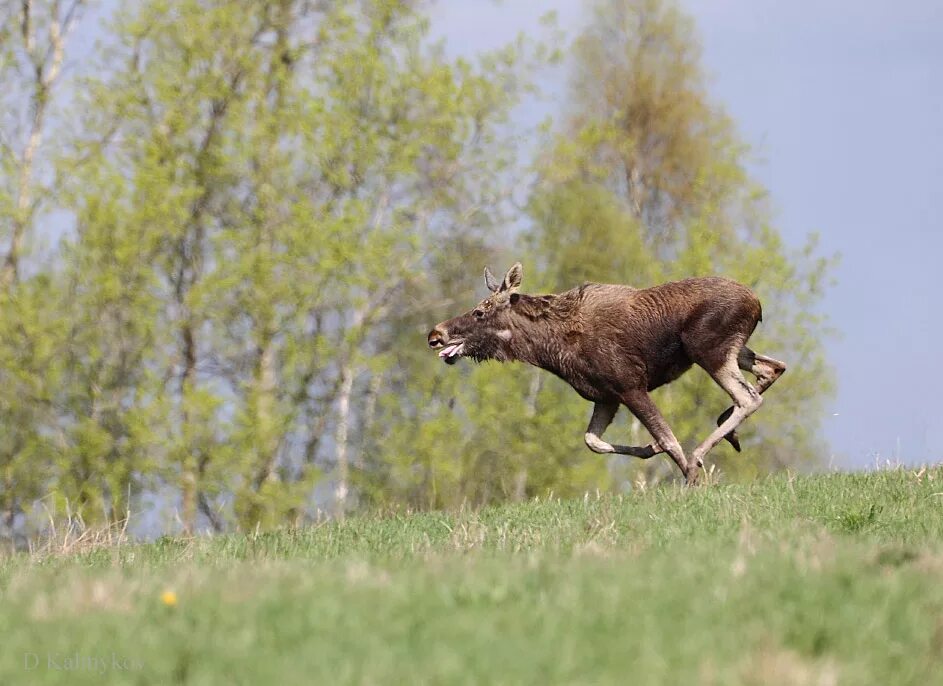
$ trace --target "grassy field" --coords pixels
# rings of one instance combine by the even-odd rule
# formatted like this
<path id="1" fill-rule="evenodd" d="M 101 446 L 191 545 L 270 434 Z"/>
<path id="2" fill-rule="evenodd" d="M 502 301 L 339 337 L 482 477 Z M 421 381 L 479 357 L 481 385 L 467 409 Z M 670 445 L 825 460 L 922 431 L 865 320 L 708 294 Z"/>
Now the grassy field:
<path id="1" fill-rule="evenodd" d="M 302 684 L 373 683 L 854 684 L 943 684 L 943 469 L 771 478 L 746 486 L 667 487 L 624 496 L 533 502 L 472 512 L 359 518 L 300 530 L 103 547 L 79 553 L 12 556 L 0 559 L 0 684 Z"/>

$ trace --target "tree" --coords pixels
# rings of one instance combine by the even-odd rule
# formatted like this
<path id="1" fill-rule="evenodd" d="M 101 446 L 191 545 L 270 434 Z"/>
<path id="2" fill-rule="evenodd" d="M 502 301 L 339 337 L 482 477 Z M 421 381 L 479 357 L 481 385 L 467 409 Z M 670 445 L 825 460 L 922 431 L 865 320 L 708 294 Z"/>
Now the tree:
<path id="1" fill-rule="evenodd" d="M 755 473 L 816 460 L 820 450 L 818 417 L 832 386 L 820 343 L 827 328 L 815 309 L 827 280 L 830 261 L 816 255 L 814 239 L 802 250 L 790 252 L 769 220 L 766 194 L 746 171 L 747 147 L 739 140 L 729 116 L 708 98 L 693 23 L 668 0 L 601 0 L 594 4 L 592 21 L 575 43 L 570 114 L 540 163 L 541 175 L 530 203 L 534 224 L 529 236 L 540 261 L 542 283 L 564 286 L 587 280 L 625 282 L 643 286 L 685 276 L 721 273 L 752 286 L 762 299 L 767 320 L 753 337 L 751 346 L 787 360 L 790 369 L 761 414 L 744 426 L 746 457 L 723 453 L 715 458 L 730 475 Z M 654 396 L 687 450 L 710 429 L 727 402 L 703 373 L 694 372 Z M 636 422 L 632 422 L 632 439 L 645 441 Z M 584 404 L 560 398 L 578 412 Z M 649 471 L 660 468 L 654 461 L 643 466 Z"/>
<path id="2" fill-rule="evenodd" d="M 364 440 L 354 479 L 361 496 L 369 503 L 384 505 L 402 504 L 421 509 L 478 505 L 553 493 L 565 497 L 610 484 L 604 462 L 586 459 L 570 439 L 583 434 L 575 425 L 565 440 L 559 440 L 572 421 L 543 389 L 555 383 L 535 370 L 491 364 L 476 367 L 466 363 L 448 368 L 436 362 L 423 341 L 432 324 L 476 303 L 484 289 L 482 266 L 508 259 L 498 246 L 508 226 L 521 220 L 516 199 L 522 168 L 513 141 L 514 130 L 506 130 L 498 141 L 483 140 L 475 166 L 492 174 L 457 177 L 451 181 L 458 217 L 471 218 L 463 232 L 434 231 L 420 244 L 426 257 L 404 296 L 413 307 L 393 313 L 388 325 L 392 341 L 387 352 L 390 361 L 374 403 L 371 397 L 359 432 Z M 494 74 L 501 64 L 519 64 L 523 67 L 516 81 L 528 83 L 535 69 L 555 57 L 544 45 L 520 42 L 501 55 L 485 57 L 482 71 Z M 491 109 L 505 108 L 499 82 L 491 97 Z M 498 166 L 492 156 L 503 150 Z"/>
<path id="3" fill-rule="evenodd" d="M 61 374 L 63 326 L 56 281 L 41 258 L 32 259 L 29 249 L 38 238 L 39 221 L 52 206 L 56 191 L 50 187 L 52 152 L 46 144 L 61 76 L 67 41 L 86 4 L 81 0 L 25 0 L 21 2 L 0 2 L 0 157 L 0 353 L 0 529 L 12 534 L 19 526 L 19 517 L 45 490 L 55 457 L 63 447 L 55 410 L 57 385 Z"/>
<path id="4" fill-rule="evenodd" d="M 108 69 L 87 84 L 82 137 L 64 168 L 75 164 L 68 202 L 78 218 L 77 237 L 67 250 L 69 272 L 81 306 L 76 310 L 74 387 L 113 393 L 111 419 L 93 414 L 85 423 L 101 440 L 72 441 L 80 463 L 94 465 L 81 484 L 110 484 L 118 478 L 170 497 L 184 528 L 270 525 L 304 518 L 324 503 L 311 495 L 322 474 L 330 478 L 339 514 L 349 506 L 351 467 L 362 460 L 360 433 L 373 419 L 383 380 L 392 374 L 395 323 L 416 309 L 414 298 L 453 239 L 470 240 L 487 221 L 490 181 L 504 163 L 494 135 L 515 97 L 517 67 L 514 52 L 499 52 L 480 67 L 451 59 L 426 41 L 427 22 L 411 3 L 385 0 L 331 2 L 225 0 L 192 2 L 144 2 L 118 16 Z M 90 407 L 90 390 L 73 395 L 75 407 Z"/>

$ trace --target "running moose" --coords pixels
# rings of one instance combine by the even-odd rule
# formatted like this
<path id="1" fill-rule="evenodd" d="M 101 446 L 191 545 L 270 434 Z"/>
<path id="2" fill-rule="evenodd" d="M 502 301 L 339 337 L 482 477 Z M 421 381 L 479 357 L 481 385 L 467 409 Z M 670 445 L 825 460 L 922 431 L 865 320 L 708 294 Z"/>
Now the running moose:
<path id="1" fill-rule="evenodd" d="M 448 365 L 463 357 L 477 360 L 522 361 L 550 371 L 569 383 L 579 395 L 595 404 L 585 436 L 586 445 L 596 453 L 618 453 L 646 459 L 665 452 L 675 461 L 689 485 L 695 483 L 705 455 L 725 437 L 739 452 L 738 425 L 762 405 L 762 393 L 786 370 L 786 364 L 754 352 L 745 345 L 761 318 L 761 304 L 750 289 L 723 277 L 691 278 L 644 289 L 620 285 L 589 283 L 558 294 L 536 296 L 518 293 L 522 278 L 522 264 L 514 263 L 500 283 L 486 267 L 485 280 L 491 294 L 469 312 L 440 323 L 428 335 L 428 343 Z M 735 404 L 720 415 L 717 428 L 693 451 L 689 462 L 673 432 L 649 396 L 649 392 L 682 376 L 694 363 L 703 368 L 730 396 Z M 655 441 L 643 447 L 613 445 L 601 439 L 621 403 L 627 407 L 649 431 Z M 740 370 L 750 371 L 756 378 L 756 387 L 747 382 Z"/>

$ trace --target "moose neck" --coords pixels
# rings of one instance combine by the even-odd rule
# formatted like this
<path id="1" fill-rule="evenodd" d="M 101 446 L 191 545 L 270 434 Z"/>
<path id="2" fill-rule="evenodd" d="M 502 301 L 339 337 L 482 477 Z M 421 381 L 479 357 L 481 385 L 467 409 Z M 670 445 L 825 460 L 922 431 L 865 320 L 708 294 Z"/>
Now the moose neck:
<path id="1" fill-rule="evenodd" d="M 514 308 L 517 315 L 510 345 L 510 349 L 514 359 L 539 367 L 558 374 L 563 371 L 568 348 L 567 335 L 576 325 L 575 301 L 568 292 L 564 294 L 535 296 L 521 295 Z"/>

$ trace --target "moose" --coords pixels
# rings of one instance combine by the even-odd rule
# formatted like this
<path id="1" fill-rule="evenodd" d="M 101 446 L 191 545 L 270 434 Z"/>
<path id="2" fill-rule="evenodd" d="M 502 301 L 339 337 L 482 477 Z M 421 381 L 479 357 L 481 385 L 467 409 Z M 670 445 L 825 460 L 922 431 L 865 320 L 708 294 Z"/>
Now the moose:
<path id="1" fill-rule="evenodd" d="M 748 287 L 723 277 L 690 278 L 643 289 L 623 285 L 588 283 L 558 294 L 529 295 L 518 292 L 524 271 L 519 261 L 510 268 L 501 282 L 485 267 L 485 282 L 491 293 L 472 310 L 436 325 L 428 335 L 428 343 L 448 365 L 465 356 L 474 360 L 521 361 L 549 371 L 566 381 L 581 397 L 595 404 L 584 439 L 589 448 L 599 454 L 616 453 L 646 459 L 667 452 L 690 486 L 695 484 L 706 454 L 724 438 L 740 453 L 738 426 L 762 405 L 762 395 L 787 369 L 783 362 L 754 352 L 745 344 L 762 318 L 761 303 Z M 717 427 L 693 452 L 689 462 L 673 432 L 648 393 L 680 377 L 696 363 L 732 398 L 733 404 L 718 417 Z M 654 440 L 646 446 L 612 445 L 601 438 L 622 403 L 641 421 Z M 756 379 L 756 386 L 749 384 L 741 371 L 749 371 Z"/>

